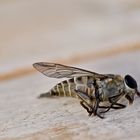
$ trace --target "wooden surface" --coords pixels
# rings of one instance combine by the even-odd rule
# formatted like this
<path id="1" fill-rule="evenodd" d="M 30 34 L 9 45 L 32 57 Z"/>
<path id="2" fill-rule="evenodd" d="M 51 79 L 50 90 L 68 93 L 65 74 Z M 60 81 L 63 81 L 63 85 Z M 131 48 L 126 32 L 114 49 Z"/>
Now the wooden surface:
<path id="1" fill-rule="evenodd" d="M 12 1 L 5 0 L 0 2 L 0 16 L 1 20 L 0 25 L 0 106 L 0 140 L 60 140 L 64 139 L 69 140 L 90 140 L 94 139 L 99 140 L 133 140 L 140 140 L 140 131 L 140 98 L 136 96 L 133 105 L 127 105 L 127 108 L 120 110 L 112 110 L 105 114 L 105 119 L 102 120 L 96 117 L 89 117 L 84 109 L 79 104 L 78 99 L 68 98 L 40 99 L 36 97 L 41 93 L 47 91 L 53 86 L 61 80 L 48 78 L 33 69 L 32 64 L 39 61 L 57 62 L 90 70 L 101 73 L 112 73 L 124 75 L 129 74 L 133 75 L 137 81 L 140 88 L 140 66 L 139 62 L 140 58 L 140 22 L 139 18 L 140 12 L 140 3 L 135 0 L 116 0 L 113 2 L 110 0 L 106 1 L 102 0 L 98 1 L 72 0 L 71 1 L 65 0 L 55 1 L 57 0 L 39 0 L 29 1 L 25 0 L 17 1 L 16 0 Z"/>

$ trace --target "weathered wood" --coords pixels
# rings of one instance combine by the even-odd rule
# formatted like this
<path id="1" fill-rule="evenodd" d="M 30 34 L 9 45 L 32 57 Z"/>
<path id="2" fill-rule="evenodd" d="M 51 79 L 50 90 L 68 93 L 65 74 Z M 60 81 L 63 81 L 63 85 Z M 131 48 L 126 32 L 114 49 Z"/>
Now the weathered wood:
<path id="1" fill-rule="evenodd" d="M 40 92 L 44 92 L 48 90 L 56 83 L 55 80 L 45 77 L 44 79 L 39 73 L 27 77 L 7 82 L 1 83 L 0 104 L 0 137 L 6 137 L 10 137 L 9 139 L 33 140 L 34 139 L 84 139 L 86 138 L 90 140 L 94 138 L 99 139 L 133 139 L 137 140 L 139 138 L 140 120 L 139 121 L 140 114 L 140 110 L 139 106 L 140 102 L 140 98 L 136 96 L 135 99 L 134 104 L 130 106 L 128 104 L 127 108 L 120 110 L 112 110 L 105 114 L 106 119 L 102 119 L 95 117 L 89 118 L 86 112 L 81 107 L 78 100 L 70 98 L 37 99 L 37 97 Z M 100 71 L 125 74 L 129 73 L 135 76 L 139 83 L 140 83 L 139 71 L 140 67 L 137 63 L 137 59 L 139 58 L 140 54 L 139 52 L 135 52 L 110 58 L 106 58 L 103 60 L 97 62 L 81 65 L 84 67 L 88 67 L 92 69 L 96 68 Z"/>
<path id="2" fill-rule="evenodd" d="M 67 98 L 39 99 L 37 98 L 40 93 L 48 91 L 53 86 L 60 80 L 48 78 L 38 73 L 33 73 L 32 63 L 40 61 L 53 61 L 74 66 L 76 66 L 97 72 L 102 73 L 130 74 L 134 76 L 138 82 L 138 86 L 140 87 L 140 66 L 139 62 L 140 56 L 140 44 L 139 40 L 140 34 L 139 11 L 140 8 L 138 0 L 116 0 L 112 1 L 96 0 L 89 1 L 81 0 L 40 0 L 28 1 L 24 0 L 16 1 L 5 1 L 0 1 L 0 55 L 0 140 L 60 140 L 64 139 L 69 140 L 94 140 L 92 139 L 101 140 L 139 140 L 140 136 L 140 98 L 136 96 L 134 102 L 131 106 L 127 105 L 127 108 L 120 110 L 111 110 L 105 114 L 105 119 L 101 119 L 97 117 L 88 117 L 87 113 L 80 105 L 78 99 Z M 127 104 L 126 100 L 124 103 Z"/>

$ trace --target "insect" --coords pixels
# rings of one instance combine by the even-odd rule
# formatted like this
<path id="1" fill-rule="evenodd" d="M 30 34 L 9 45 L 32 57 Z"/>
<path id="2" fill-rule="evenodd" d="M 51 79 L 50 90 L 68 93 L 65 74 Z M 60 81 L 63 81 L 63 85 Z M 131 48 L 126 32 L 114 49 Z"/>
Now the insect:
<path id="1" fill-rule="evenodd" d="M 89 116 L 93 115 L 97 116 L 101 118 L 104 118 L 103 114 L 107 112 L 112 108 L 113 109 L 121 109 L 126 107 L 127 106 L 117 102 L 123 97 L 124 97 L 128 100 L 130 104 L 132 104 L 134 100 L 134 95 L 137 94 L 140 98 L 140 93 L 138 90 L 137 82 L 136 81 L 132 76 L 128 75 L 127 74 L 124 78 L 120 75 L 110 74 L 100 74 L 86 70 L 78 68 L 55 63 L 41 62 L 38 63 L 34 63 L 33 66 L 35 68 L 40 72 L 49 77 L 56 78 L 67 78 L 67 79 L 56 85 L 49 91 L 40 95 L 40 97 L 62 96 L 78 97 L 80 99 L 80 103 L 83 108 L 89 113 Z M 100 104 L 106 102 L 110 103 L 108 104 L 110 105 L 102 105 Z M 102 111 L 99 110 L 102 109 Z"/>

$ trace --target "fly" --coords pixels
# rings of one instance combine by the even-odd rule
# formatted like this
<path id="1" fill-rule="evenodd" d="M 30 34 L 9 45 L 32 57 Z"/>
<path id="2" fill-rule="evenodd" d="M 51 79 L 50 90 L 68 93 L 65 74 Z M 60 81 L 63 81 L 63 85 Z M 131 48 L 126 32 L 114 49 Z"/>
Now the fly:
<path id="1" fill-rule="evenodd" d="M 101 118 L 105 118 L 100 114 L 103 114 L 107 112 L 112 108 L 113 109 L 121 109 L 126 107 L 127 106 L 117 102 L 123 97 L 124 97 L 128 100 L 130 104 L 132 104 L 134 100 L 134 95 L 137 94 L 140 98 L 140 93 L 138 90 L 137 82 L 136 81 L 132 76 L 128 75 L 127 74 L 124 78 L 120 75 L 110 74 L 101 74 L 82 69 L 78 68 L 55 63 L 41 62 L 37 63 L 34 63 L 33 66 L 35 68 L 40 72 L 49 77 L 54 78 L 69 78 L 56 85 L 49 91 L 40 95 L 40 97 L 62 96 L 68 96 L 78 98 L 80 99 L 80 103 L 83 108 L 86 109 L 89 114 L 89 116 L 93 115 Z M 108 102 L 109 103 L 108 107 L 107 105 L 99 105 L 104 102 Z M 99 111 L 100 107 L 104 111 Z"/>

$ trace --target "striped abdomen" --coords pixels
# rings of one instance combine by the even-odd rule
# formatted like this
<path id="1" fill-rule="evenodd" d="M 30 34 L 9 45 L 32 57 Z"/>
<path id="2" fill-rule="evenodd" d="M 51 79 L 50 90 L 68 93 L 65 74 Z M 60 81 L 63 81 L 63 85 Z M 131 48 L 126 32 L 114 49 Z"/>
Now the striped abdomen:
<path id="1" fill-rule="evenodd" d="M 77 77 L 63 81 L 60 83 L 59 83 L 55 86 L 48 92 L 40 95 L 40 97 L 44 97 L 57 96 L 66 97 L 64 96 L 71 97 L 77 97 L 76 92 L 75 94 L 75 90 L 79 90 L 84 92 L 88 94 L 89 95 L 91 95 L 93 93 L 94 89 L 94 87 L 92 83 L 93 83 L 93 77 L 91 76 L 86 76 L 82 77 Z"/>

